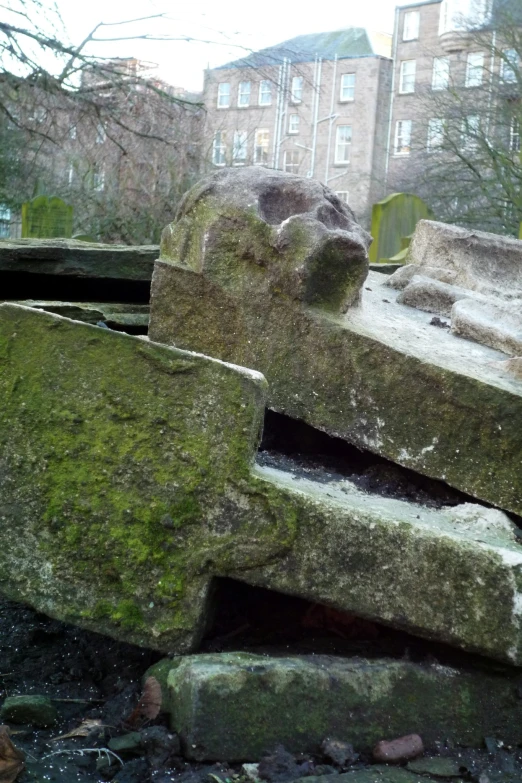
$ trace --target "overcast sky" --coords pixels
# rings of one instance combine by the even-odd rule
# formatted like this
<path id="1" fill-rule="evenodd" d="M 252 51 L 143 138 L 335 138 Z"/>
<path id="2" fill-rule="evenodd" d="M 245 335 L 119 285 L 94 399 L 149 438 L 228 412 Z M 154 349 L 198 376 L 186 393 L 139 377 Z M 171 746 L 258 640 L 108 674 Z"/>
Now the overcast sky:
<path id="1" fill-rule="evenodd" d="M 77 44 L 97 22 L 113 22 L 160 13 L 166 13 L 169 18 L 138 23 L 119 29 L 114 27 L 106 28 L 105 36 L 147 33 L 174 37 L 192 36 L 195 40 L 189 43 L 176 41 L 148 42 L 136 40 L 99 45 L 90 51 L 105 56 L 135 56 L 158 64 L 160 75 L 172 84 L 194 90 L 202 89 L 203 68 L 213 67 L 245 55 L 245 51 L 260 49 L 302 34 L 321 32 L 353 26 L 364 26 L 380 32 L 392 32 L 395 0 L 329 0 L 325 4 L 316 0 L 291 1 L 279 0 L 265 0 L 261 4 L 250 0 L 185 0 L 179 3 L 172 0 L 90 0 L 78 3 L 67 0 L 57 0 L 71 39 Z"/>

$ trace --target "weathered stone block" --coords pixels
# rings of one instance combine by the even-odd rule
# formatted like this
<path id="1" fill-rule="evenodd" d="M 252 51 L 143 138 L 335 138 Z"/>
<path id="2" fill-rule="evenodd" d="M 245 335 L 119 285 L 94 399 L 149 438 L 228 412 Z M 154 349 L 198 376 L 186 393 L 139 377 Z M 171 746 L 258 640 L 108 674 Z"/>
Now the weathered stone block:
<path id="1" fill-rule="evenodd" d="M 350 742 L 358 750 L 369 750 L 379 740 L 419 732 L 427 746 L 443 740 L 479 747 L 487 735 L 501 736 L 506 743 L 519 744 L 521 737 L 522 704 L 514 696 L 516 685 L 512 679 L 476 671 L 458 671 L 447 667 L 388 660 L 349 660 L 324 656 L 303 656 L 272 658 L 244 653 L 188 656 L 170 674 L 168 683 L 172 729 L 179 733 L 185 756 L 195 760 L 256 760 L 280 743 L 293 752 L 318 753 L 324 737 L 335 736 Z"/>
<path id="2" fill-rule="evenodd" d="M 225 576 L 302 597 L 513 663 L 522 663 L 521 598 L 522 552 L 510 521 L 503 514 L 474 506 L 455 511 L 426 509 L 416 504 L 365 494 L 348 481 L 326 483 L 299 478 L 290 472 L 252 465 L 263 415 L 265 383 L 260 375 L 204 357 L 19 306 L 2 305 L 0 313 L 0 592 L 54 616 L 123 639 L 177 654 L 194 649 L 205 628 L 213 578 Z"/>
<path id="3" fill-rule="evenodd" d="M 410 247 L 408 262 L 421 268 L 427 266 L 443 268 L 455 272 L 454 284 L 491 296 L 509 299 L 522 297 L 522 242 L 511 237 L 473 230 L 429 220 L 421 220 L 417 225 Z"/>
<path id="4" fill-rule="evenodd" d="M 473 340 L 513 356 L 522 356 L 522 315 L 519 307 L 513 304 L 477 301 L 470 299 L 465 299 L 455 303 L 451 311 L 451 329 L 454 334 Z"/>
<path id="5" fill-rule="evenodd" d="M 105 278 L 147 281 L 151 279 L 154 261 L 158 256 L 158 246 L 139 246 L 107 245 L 71 239 L 19 239 L 0 242 L 0 272 L 24 272 L 92 278 Z"/>

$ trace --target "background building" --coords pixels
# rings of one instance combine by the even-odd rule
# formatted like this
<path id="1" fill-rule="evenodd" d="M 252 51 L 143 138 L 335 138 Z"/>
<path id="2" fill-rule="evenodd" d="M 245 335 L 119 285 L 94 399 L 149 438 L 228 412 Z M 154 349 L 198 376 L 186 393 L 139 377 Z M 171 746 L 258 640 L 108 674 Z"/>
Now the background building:
<path id="1" fill-rule="evenodd" d="M 226 65 L 206 72 L 203 100 L 207 111 L 205 130 L 206 158 L 211 167 L 261 165 L 319 179 L 356 207 L 358 217 L 366 221 L 372 203 L 383 195 L 386 145 L 391 87 L 391 36 L 370 33 L 360 27 L 335 32 L 301 36 Z"/>

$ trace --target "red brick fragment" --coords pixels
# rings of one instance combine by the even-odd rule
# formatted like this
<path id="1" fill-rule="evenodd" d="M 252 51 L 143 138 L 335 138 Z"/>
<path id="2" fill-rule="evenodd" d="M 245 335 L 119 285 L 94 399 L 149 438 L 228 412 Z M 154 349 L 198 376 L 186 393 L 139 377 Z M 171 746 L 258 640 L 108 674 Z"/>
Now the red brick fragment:
<path id="1" fill-rule="evenodd" d="M 418 757 L 424 752 L 423 742 L 420 736 L 416 734 L 412 734 L 389 741 L 381 741 L 374 747 L 373 752 L 374 760 L 383 763 L 398 763 Z"/>

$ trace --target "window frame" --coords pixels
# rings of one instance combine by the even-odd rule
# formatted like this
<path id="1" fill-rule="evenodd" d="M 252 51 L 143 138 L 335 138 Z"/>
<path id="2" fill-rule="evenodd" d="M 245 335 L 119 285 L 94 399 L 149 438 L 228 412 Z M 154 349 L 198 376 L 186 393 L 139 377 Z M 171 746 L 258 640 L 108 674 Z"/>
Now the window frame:
<path id="1" fill-rule="evenodd" d="M 411 141 L 413 126 L 413 121 L 409 119 L 396 120 L 394 136 L 394 156 L 403 157 L 409 156 L 411 153 Z M 408 144 L 402 144 L 401 147 L 408 147 L 403 152 L 401 148 L 400 150 L 398 142 L 400 137 L 402 139 L 404 134 L 399 134 L 399 127 L 405 124 L 409 125 L 409 130 L 407 136 Z"/>
<path id="2" fill-rule="evenodd" d="M 292 78 L 290 94 L 290 102 L 293 104 L 298 104 L 302 103 L 302 98 L 304 79 L 302 76 L 293 76 Z M 299 86 L 296 90 L 295 83 L 299 81 Z"/>
<path id="3" fill-rule="evenodd" d="M 448 89 L 450 76 L 450 58 L 447 56 L 438 56 L 433 58 L 432 71 L 432 91 L 443 91 Z M 437 64 L 441 64 L 444 63 L 444 69 L 437 72 Z M 441 72 L 444 78 L 441 80 Z M 439 86 L 440 83 L 444 86 Z"/>
<path id="4" fill-rule="evenodd" d="M 355 99 L 355 84 L 356 76 L 355 72 L 350 72 L 341 74 L 340 85 L 339 102 L 344 103 L 353 102 Z M 353 83 L 351 87 L 343 84 L 345 77 L 353 77 Z M 351 90 L 351 97 L 345 97 L 343 94 L 345 90 Z"/>
<path id="5" fill-rule="evenodd" d="M 268 165 L 270 137 L 270 128 L 258 128 L 255 130 L 254 143 L 254 156 L 253 165 Z M 266 154 L 266 161 L 262 159 L 259 159 L 259 150 L 265 150 Z M 260 134 L 266 134 L 266 145 L 260 143 L 259 140 Z"/>
<path id="6" fill-rule="evenodd" d="M 230 97 L 231 93 L 230 86 L 230 82 L 218 82 L 217 101 L 217 108 L 221 109 L 230 108 Z M 222 88 L 228 88 L 228 91 L 223 92 Z M 227 102 L 223 103 L 221 102 L 224 97 Z"/>
<path id="7" fill-rule="evenodd" d="M 214 132 L 212 147 L 212 164 L 217 167 L 221 167 L 226 166 L 226 132 L 222 130 Z M 219 162 L 217 159 L 218 155 L 217 154 L 219 150 Z M 219 135 L 219 144 L 217 140 Z M 221 156 L 223 159 L 221 162 Z"/>
<path id="8" fill-rule="evenodd" d="M 444 137 L 446 125 L 446 121 L 442 118 L 430 118 L 428 121 L 428 128 L 426 146 L 426 151 L 430 154 L 441 152 L 444 142 Z M 440 139 L 440 143 L 434 144 L 434 139 L 438 136 Z M 434 130 L 434 125 L 435 123 L 439 124 L 437 130 Z"/>
<path id="9" fill-rule="evenodd" d="M 347 205 L 349 204 L 349 191 L 334 191 L 341 202 Z M 344 195 L 347 197 L 343 198 L 343 196 Z"/>
<path id="10" fill-rule="evenodd" d="M 407 60 L 403 60 L 400 62 L 399 85 L 399 94 L 403 95 L 415 93 L 416 71 L 416 59 L 409 59 Z M 413 70 L 412 74 L 405 74 L 406 66 L 413 64 Z M 406 79 L 412 79 L 411 89 L 404 89 Z"/>
<path id="11" fill-rule="evenodd" d="M 405 42 L 417 40 L 419 39 L 420 21 L 420 12 L 414 10 L 405 12 L 404 16 L 403 25 L 403 30 L 402 41 Z M 407 35 L 408 26 L 407 21 L 408 17 L 411 18 L 415 17 L 416 22 L 413 26 L 415 32 L 412 36 L 412 34 Z"/>
<path id="12" fill-rule="evenodd" d="M 299 168 L 301 162 L 299 159 L 299 150 L 291 148 L 284 150 L 283 163 L 283 170 L 287 173 L 298 174 Z M 288 156 L 293 156 L 297 157 L 297 162 L 293 162 L 289 163 L 287 160 Z"/>
<path id="13" fill-rule="evenodd" d="M 261 80 L 259 84 L 258 103 L 259 106 L 272 106 L 272 82 L 269 80 Z M 263 95 L 268 95 L 268 101 L 261 100 Z M 268 85 L 268 88 L 265 86 Z"/>
<path id="14" fill-rule="evenodd" d="M 336 128 L 334 161 L 334 165 L 349 165 L 351 158 L 351 147 L 353 140 L 353 130 L 352 125 L 338 125 Z M 349 140 L 340 140 L 340 131 L 349 128 Z M 340 157 L 339 154 L 340 149 L 344 149 L 348 153 L 348 157 Z"/>
<path id="15" fill-rule="evenodd" d="M 288 128 L 287 133 L 290 135 L 299 135 L 300 118 L 299 114 L 295 113 L 291 113 L 293 114 L 289 114 L 288 121 Z M 296 120 L 296 122 L 292 123 L 292 119 Z M 295 127 L 292 126 L 295 125 Z"/>
<path id="16" fill-rule="evenodd" d="M 248 160 L 248 131 L 236 129 L 233 136 L 232 157 L 232 166 L 242 166 L 246 164 Z M 237 149 L 244 150 L 244 157 L 237 157 Z M 238 145 L 238 137 L 241 136 L 243 140 Z"/>
<path id="17" fill-rule="evenodd" d="M 241 81 L 238 85 L 238 89 L 237 106 L 240 108 L 245 108 L 250 106 L 251 90 L 251 81 Z M 248 85 L 248 90 L 242 90 L 242 86 Z M 246 96 L 246 102 L 242 102 L 242 96 Z"/>
<path id="18" fill-rule="evenodd" d="M 466 60 L 465 83 L 465 87 L 468 88 L 480 87 L 483 83 L 485 60 L 484 52 L 468 52 Z M 476 58 L 477 62 L 473 63 L 472 58 Z"/>
<path id="19" fill-rule="evenodd" d="M 500 63 L 500 79 L 503 83 L 510 84 L 517 83 L 518 79 L 516 71 L 520 69 L 520 60 L 518 53 L 515 49 L 502 49 L 502 57 Z M 510 58 L 510 54 L 514 54 L 513 62 L 507 62 Z M 509 74 L 511 74 L 511 78 L 507 78 Z"/>

